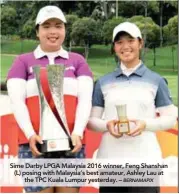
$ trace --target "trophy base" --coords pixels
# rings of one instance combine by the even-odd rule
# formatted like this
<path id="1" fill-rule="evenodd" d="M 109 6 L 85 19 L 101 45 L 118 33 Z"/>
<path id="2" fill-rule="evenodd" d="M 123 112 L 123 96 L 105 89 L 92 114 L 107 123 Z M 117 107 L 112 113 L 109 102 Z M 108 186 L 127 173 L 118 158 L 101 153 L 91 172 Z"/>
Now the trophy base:
<path id="1" fill-rule="evenodd" d="M 43 140 L 43 144 L 39 144 L 39 143 L 36 145 L 38 150 L 40 151 L 38 152 L 45 153 L 51 152 L 64 151 L 68 151 L 72 149 L 71 142 L 70 143 L 69 139 L 58 139 L 54 140 L 54 139 L 52 140 Z"/>
<path id="2" fill-rule="evenodd" d="M 129 121 L 120 121 L 117 123 L 118 129 L 118 133 L 121 134 L 128 134 L 130 132 Z"/>

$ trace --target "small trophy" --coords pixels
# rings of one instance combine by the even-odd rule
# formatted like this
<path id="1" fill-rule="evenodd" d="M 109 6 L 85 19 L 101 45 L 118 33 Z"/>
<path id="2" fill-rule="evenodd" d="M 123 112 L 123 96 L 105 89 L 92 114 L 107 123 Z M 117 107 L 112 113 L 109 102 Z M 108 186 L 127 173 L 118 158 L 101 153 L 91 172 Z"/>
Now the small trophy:
<path id="1" fill-rule="evenodd" d="M 117 113 L 119 122 L 118 120 L 117 125 L 119 135 L 120 134 L 128 134 L 130 131 L 129 122 L 127 118 L 127 113 L 125 112 L 127 112 L 126 108 L 126 104 L 121 104 L 123 105 L 116 105 Z"/>
<path id="2" fill-rule="evenodd" d="M 34 74 L 36 81 L 38 89 L 39 94 L 40 112 L 40 125 L 39 134 L 42 138 L 43 144 L 37 144 L 38 150 L 43 153 L 59 151 L 67 151 L 72 149 L 72 144 L 65 114 L 63 95 L 63 82 L 65 66 L 61 65 L 48 65 L 47 67 L 43 67 L 37 66 L 33 67 Z"/>

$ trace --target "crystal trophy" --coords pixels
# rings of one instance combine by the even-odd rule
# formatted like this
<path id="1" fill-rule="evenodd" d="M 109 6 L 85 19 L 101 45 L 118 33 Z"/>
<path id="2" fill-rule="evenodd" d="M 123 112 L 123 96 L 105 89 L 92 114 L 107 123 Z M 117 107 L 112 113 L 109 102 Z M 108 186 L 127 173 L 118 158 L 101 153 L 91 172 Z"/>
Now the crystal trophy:
<path id="1" fill-rule="evenodd" d="M 127 116 L 127 108 L 126 104 L 121 104 L 123 105 L 116 105 L 117 114 L 118 116 L 118 120 L 117 125 L 119 135 L 120 134 L 128 134 L 130 131 L 129 122 Z"/>
<path id="2" fill-rule="evenodd" d="M 38 150 L 43 153 L 59 151 L 67 151 L 72 149 L 72 144 L 69 130 L 65 113 L 63 95 L 63 88 L 64 72 L 65 68 L 64 65 L 49 65 L 46 67 L 35 66 L 33 69 L 38 89 L 39 94 L 40 112 L 40 119 L 39 134 L 42 138 L 43 144 L 37 144 Z"/>

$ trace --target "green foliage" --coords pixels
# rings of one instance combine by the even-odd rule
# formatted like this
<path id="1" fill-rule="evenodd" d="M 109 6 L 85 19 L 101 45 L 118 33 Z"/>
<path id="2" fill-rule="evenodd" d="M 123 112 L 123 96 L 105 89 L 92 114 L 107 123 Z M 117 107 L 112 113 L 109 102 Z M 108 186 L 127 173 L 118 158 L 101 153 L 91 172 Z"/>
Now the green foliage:
<path id="1" fill-rule="evenodd" d="M 127 18 L 131 17 L 135 15 L 144 15 L 145 13 L 145 7 L 147 8 L 148 16 L 151 16 L 159 12 L 159 5 L 157 1 L 151 0 L 153 1 L 119 1 L 118 5 L 119 13 L 120 16 L 127 17 Z"/>
<path id="2" fill-rule="evenodd" d="M 31 19 L 27 20 L 27 21 L 24 25 L 22 29 L 22 37 L 27 38 L 34 38 L 34 40 L 36 36 L 35 27 L 35 21 Z"/>
<path id="3" fill-rule="evenodd" d="M 74 22 L 78 20 L 78 16 L 76 15 L 66 15 L 67 24 L 66 25 L 66 33 L 65 44 L 68 48 L 69 47 L 71 39 L 71 36 L 70 35 L 72 31 L 72 26 Z"/>
<path id="4" fill-rule="evenodd" d="M 154 43 L 156 47 L 157 46 L 159 45 L 159 37 L 160 29 L 158 25 L 151 19 L 153 18 L 141 16 L 133 16 L 132 18 L 128 19 L 129 22 L 133 22 L 134 23 L 140 28 L 143 38 L 144 38 L 145 33 L 146 35 L 146 43 L 147 47 L 152 47 Z"/>
<path id="5" fill-rule="evenodd" d="M 91 15 L 91 19 L 92 18 L 95 20 L 104 20 L 104 16 L 102 15 L 102 11 L 101 6 L 97 5 L 93 11 Z"/>
<path id="6" fill-rule="evenodd" d="M 164 2 L 169 4 L 177 9 L 178 5 L 178 1 L 170 1 L 172 0 L 168 1 L 164 0 Z"/>
<path id="7" fill-rule="evenodd" d="M 126 20 L 122 17 L 117 17 L 119 18 L 112 18 L 111 20 L 107 20 L 104 24 L 103 29 L 103 37 L 106 44 L 111 43 L 112 39 L 112 35 L 114 27 L 121 23 L 125 21 Z"/>
<path id="8" fill-rule="evenodd" d="M 7 6 L 2 6 L 4 7 L 0 10 L 1 12 L 1 26 L 2 26 L 1 30 L 1 34 L 4 35 L 9 35 L 14 34 L 17 30 L 17 21 L 15 19 L 17 15 L 16 11 L 13 7 Z"/>
<path id="9" fill-rule="evenodd" d="M 151 16 L 153 15 L 151 14 L 155 14 L 159 13 L 159 3 L 158 2 L 153 0 L 154 1 L 149 1 L 148 4 L 148 15 Z"/>
<path id="10" fill-rule="evenodd" d="M 75 14 L 76 14 L 80 17 L 89 17 L 94 9 L 96 5 L 95 4 L 93 1 L 79 1 L 78 3 L 77 1 L 76 8 Z"/>
<path id="11" fill-rule="evenodd" d="M 143 34 L 147 33 L 147 45 L 150 46 L 151 42 L 155 42 L 157 47 L 161 38 L 159 34 L 159 27 L 155 23 L 159 24 L 161 20 L 160 19 L 159 14 L 161 15 L 161 8 L 163 8 L 163 13 L 162 22 L 161 26 L 167 24 L 169 18 L 170 18 L 177 14 L 177 9 L 178 1 L 167 1 L 165 0 L 161 1 L 157 0 L 149 1 L 118 1 L 118 8 L 116 10 L 117 1 L 96 0 L 94 1 L 13 1 L 3 0 L 1 6 L 1 35 L 17 35 L 23 38 L 35 38 L 35 28 L 34 22 L 37 14 L 40 8 L 47 5 L 55 5 L 59 7 L 63 10 L 66 15 L 68 22 L 66 28 L 66 40 L 65 44 L 68 48 L 71 40 L 72 25 L 78 18 L 83 17 L 88 17 L 94 19 L 96 23 L 94 29 L 97 24 L 97 29 L 94 34 L 92 28 L 86 36 L 86 29 L 84 34 L 80 32 L 75 34 L 80 34 L 80 37 L 72 37 L 75 43 L 79 42 L 81 45 L 86 42 L 90 44 L 97 43 L 104 43 L 108 44 L 111 40 L 113 28 L 120 23 L 124 21 L 123 17 L 128 18 L 132 17 L 131 20 L 137 23 L 141 29 Z M 164 32 L 164 43 L 170 42 L 170 44 L 177 40 L 177 32 L 176 21 L 175 18 L 172 22 L 163 28 Z M 122 16 L 115 19 L 108 19 L 115 15 L 117 10 L 118 10 L 118 15 Z M 144 15 L 150 16 L 150 19 L 146 18 L 144 20 Z M 168 42 L 168 39 L 173 40 Z M 94 38 L 90 36 L 95 35 Z M 82 36 L 82 40 L 78 40 L 81 38 Z M 88 41 L 87 39 L 91 39 Z M 74 15 L 67 15 L 72 14 Z M 134 17 L 132 16 L 137 15 Z M 73 32 L 74 35 L 74 29 Z"/>
<path id="12" fill-rule="evenodd" d="M 95 44 L 104 44 L 104 43 L 103 39 L 104 41 L 103 34 L 103 28 L 104 22 L 100 20 L 97 20 L 96 22 L 97 26 L 97 30 L 96 34 L 97 32 L 97 37 L 95 41 Z"/>
<path id="13" fill-rule="evenodd" d="M 115 15 L 115 11 L 116 3 L 115 1 L 107 1 L 99 0 L 95 0 L 96 5 L 91 15 L 92 18 L 98 20 L 99 20 L 99 19 L 104 21 L 108 19 L 110 19 Z"/>
<path id="14" fill-rule="evenodd" d="M 97 42 L 97 40 L 99 37 L 99 26 L 98 26 L 96 21 L 91 18 L 84 17 L 82 18 L 77 20 L 72 26 L 71 38 L 76 45 L 88 45 L 89 47 L 93 44 Z"/>
<path id="15" fill-rule="evenodd" d="M 178 35 L 178 15 L 177 15 L 173 17 L 169 20 L 167 25 L 163 27 L 164 37 L 164 41 L 171 44 L 176 43 L 177 43 Z"/>

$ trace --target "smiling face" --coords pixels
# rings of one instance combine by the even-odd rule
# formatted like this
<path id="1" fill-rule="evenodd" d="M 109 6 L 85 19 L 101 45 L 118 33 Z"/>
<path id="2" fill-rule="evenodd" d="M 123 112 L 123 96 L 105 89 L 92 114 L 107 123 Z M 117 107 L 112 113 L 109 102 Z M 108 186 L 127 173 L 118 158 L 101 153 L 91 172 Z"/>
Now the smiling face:
<path id="1" fill-rule="evenodd" d="M 116 36 L 114 43 L 114 50 L 116 54 L 124 65 L 126 65 L 126 67 L 130 68 L 134 67 L 139 64 L 140 60 L 140 51 L 142 48 L 142 44 L 143 44 L 142 40 L 137 39 L 139 38 L 134 38 L 129 35 L 130 34 L 124 33 L 123 34 Z"/>
<path id="2" fill-rule="evenodd" d="M 36 32 L 37 34 L 38 39 L 39 37 L 41 49 L 46 52 L 53 52 L 58 51 L 61 47 L 64 41 L 65 37 L 65 26 L 63 22 L 58 19 L 54 18 L 53 18 L 44 22 L 43 24 L 39 25 L 38 31 Z"/>

